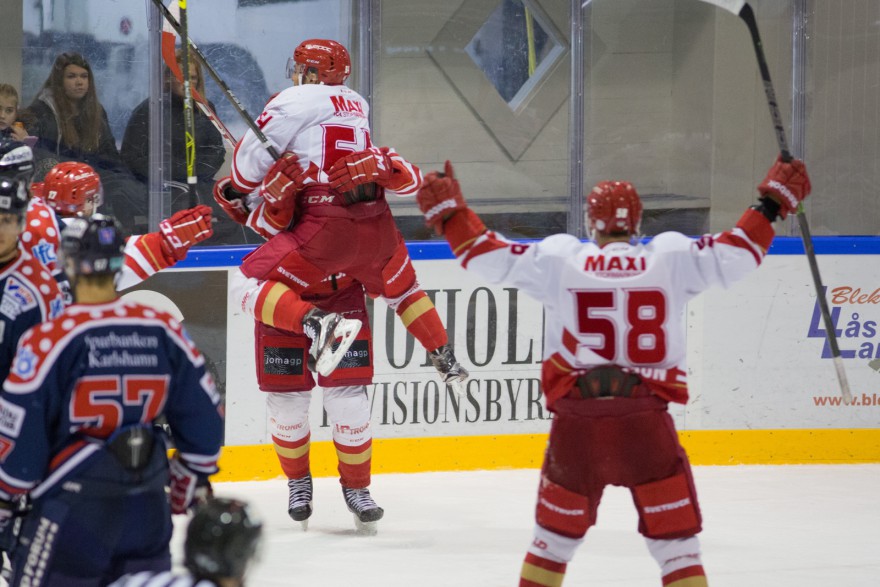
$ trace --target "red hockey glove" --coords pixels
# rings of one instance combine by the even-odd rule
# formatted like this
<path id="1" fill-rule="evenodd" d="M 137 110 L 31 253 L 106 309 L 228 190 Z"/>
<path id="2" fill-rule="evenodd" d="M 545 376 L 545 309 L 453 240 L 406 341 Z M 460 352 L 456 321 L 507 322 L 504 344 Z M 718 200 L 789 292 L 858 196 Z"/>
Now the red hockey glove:
<path id="1" fill-rule="evenodd" d="M 333 164 L 328 172 L 331 187 L 342 193 L 350 191 L 363 184 L 372 182 L 384 187 L 389 183 L 393 174 L 393 168 L 391 160 L 387 153 L 388 149 L 372 147 L 368 149 L 350 154 L 337 160 Z"/>
<path id="2" fill-rule="evenodd" d="M 758 187 L 758 191 L 762 196 L 771 198 L 780 205 L 779 215 L 784 219 L 789 212 L 796 212 L 799 203 L 811 193 L 811 184 L 804 163 L 797 159 L 785 163 L 780 155 L 769 171 L 765 179 Z"/>
<path id="3" fill-rule="evenodd" d="M 162 237 L 162 251 L 169 259 L 173 258 L 177 261 L 184 259 L 190 247 L 213 236 L 212 219 L 212 209 L 205 205 L 199 205 L 193 208 L 180 211 L 159 223 L 159 231 Z"/>
<path id="4" fill-rule="evenodd" d="M 171 510 L 173 514 L 185 514 L 187 510 L 203 503 L 209 499 L 213 493 L 211 485 L 207 478 L 200 479 L 199 475 L 192 471 L 176 453 L 169 463 L 170 475 L 170 494 Z"/>
<path id="5" fill-rule="evenodd" d="M 459 210 L 467 209 L 467 205 L 462 195 L 458 181 L 455 179 L 452 164 L 447 160 L 445 164 L 445 172 L 431 172 L 425 177 L 422 185 L 416 197 L 419 206 L 425 217 L 427 225 L 433 227 L 438 235 L 443 233 L 443 222 Z"/>
<path id="6" fill-rule="evenodd" d="M 227 176 L 217 181 L 214 186 L 213 191 L 213 198 L 230 218 L 237 223 L 242 225 L 246 224 L 249 214 L 244 199 L 245 195 L 231 189 L 231 177 Z"/>
<path id="7" fill-rule="evenodd" d="M 259 189 L 259 195 L 263 197 L 265 201 L 274 207 L 282 209 L 294 208 L 296 200 L 296 195 L 302 188 L 306 175 L 299 163 L 298 157 L 293 152 L 285 152 L 271 167 L 264 178 Z"/>

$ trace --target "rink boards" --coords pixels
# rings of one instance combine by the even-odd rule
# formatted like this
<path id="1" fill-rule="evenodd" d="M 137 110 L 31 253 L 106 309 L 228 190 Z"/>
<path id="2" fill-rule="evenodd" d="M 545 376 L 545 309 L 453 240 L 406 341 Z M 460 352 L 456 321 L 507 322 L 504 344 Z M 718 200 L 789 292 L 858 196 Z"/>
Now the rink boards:
<path id="1" fill-rule="evenodd" d="M 880 463 L 880 282 L 869 268 L 878 264 L 880 239 L 865 237 L 815 238 L 819 264 L 854 401 L 843 406 L 807 263 L 799 239 L 778 238 L 760 269 L 728 290 L 711 289 L 692 301 L 687 308 L 689 405 L 670 408 L 683 442 L 695 464 Z M 410 243 L 410 250 L 422 287 L 430 294 L 454 341 L 457 356 L 471 373 L 466 396 L 460 398 L 440 385 L 423 349 L 409 337 L 392 311 L 379 301 L 370 302 L 376 377 L 370 393 L 374 438 L 374 473 L 539 467 L 551 420 L 542 403 L 539 368 L 542 354 L 543 313 L 540 305 L 514 288 L 488 285 L 458 266 L 445 243 Z M 154 291 L 149 301 L 177 306 L 192 337 L 203 348 L 225 395 L 227 422 L 220 480 L 271 479 L 280 474 L 272 445 L 267 443 L 265 404 L 255 380 L 252 321 L 235 307 L 225 293 L 229 275 L 249 248 L 195 250 L 182 267 L 151 279 L 141 289 Z M 311 408 L 313 475 L 336 475 L 336 461 L 329 427 L 321 409 L 320 392 L 315 393 Z"/>

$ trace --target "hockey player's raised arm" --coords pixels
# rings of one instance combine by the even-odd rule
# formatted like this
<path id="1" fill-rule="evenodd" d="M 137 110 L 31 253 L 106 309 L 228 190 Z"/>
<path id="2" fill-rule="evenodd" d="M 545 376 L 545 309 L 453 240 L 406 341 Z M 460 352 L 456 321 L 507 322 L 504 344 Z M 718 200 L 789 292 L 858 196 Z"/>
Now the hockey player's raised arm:
<path id="1" fill-rule="evenodd" d="M 193 208 L 179 211 L 159 224 L 159 231 L 130 237 L 126 242 L 125 255 L 125 264 L 117 277 L 116 284 L 117 291 L 121 291 L 136 285 L 157 272 L 172 266 L 184 259 L 192 246 L 213 236 L 212 219 L 212 210 L 207 205 L 199 205 Z"/>
<path id="2" fill-rule="evenodd" d="M 427 225 L 433 227 L 437 233 L 446 236 L 452 250 L 464 268 L 475 271 L 492 283 L 504 282 L 515 286 L 540 299 L 542 293 L 548 286 L 547 272 L 557 258 L 563 258 L 569 254 L 569 249 L 578 244 L 577 238 L 565 235 L 557 235 L 535 245 L 520 244 L 509 240 L 487 228 L 477 214 L 467 206 L 450 162 L 446 161 L 444 173 L 432 172 L 426 175 L 417 196 L 418 203 L 425 216 Z"/>

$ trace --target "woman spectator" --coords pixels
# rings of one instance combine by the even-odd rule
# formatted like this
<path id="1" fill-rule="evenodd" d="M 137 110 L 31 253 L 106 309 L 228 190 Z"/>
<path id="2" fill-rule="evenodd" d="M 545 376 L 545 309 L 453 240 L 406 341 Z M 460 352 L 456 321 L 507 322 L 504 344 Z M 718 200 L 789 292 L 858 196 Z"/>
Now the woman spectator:
<path id="1" fill-rule="evenodd" d="M 33 124 L 29 131 L 38 138 L 33 151 L 38 164 L 35 180 L 41 180 L 44 174 L 57 163 L 70 160 L 88 163 L 99 173 L 107 199 L 108 212 L 117 217 L 127 230 L 135 232 L 146 231 L 148 194 L 146 188 L 135 180 L 122 163 L 105 111 L 98 99 L 91 66 L 79 53 L 68 52 L 58 55 L 40 91 L 28 108 Z"/>

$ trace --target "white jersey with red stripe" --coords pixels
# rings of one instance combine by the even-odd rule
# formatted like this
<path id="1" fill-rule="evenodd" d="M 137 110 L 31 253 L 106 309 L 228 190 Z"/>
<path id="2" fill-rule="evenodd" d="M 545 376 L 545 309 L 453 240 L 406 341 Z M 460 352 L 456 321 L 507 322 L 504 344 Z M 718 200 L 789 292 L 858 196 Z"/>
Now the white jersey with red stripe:
<path id="1" fill-rule="evenodd" d="M 594 241 L 582 242 L 572 235 L 555 235 L 533 244 L 512 243 L 489 230 L 455 250 L 465 268 L 478 273 L 491 282 L 511 284 L 543 304 L 546 310 L 545 350 L 542 377 L 548 404 L 570 391 L 577 376 L 594 367 L 613 364 L 639 374 L 653 392 L 673 402 L 687 402 L 685 309 L 688 301 L 714 284 L 726 287 L 747 275 L 759 265 L 772 239 L 772 225 L 759 213 L 749 209 L 734 230 L 695 239 L 676 232 L 662 233 L 646 243 L 611 242 L 600 248 Z M 455 231 L 455 216 L 445 226 L 451 243 L 458 239 L 448 231 Z"/>
<path id="2" fill-rule="evenodd" d="M 26 215 L 25 228 L 19 240 L 20 246 L 47 267 L 58 282 L 64 292 L 69 293 L 70 288 L 62 269 L 58 264 L 58 251 L 60 247 L 60 233 L 71 219 L 60 216 L 56 211 L 39 198 L 33 197 L 29 202 Z M 174 264 L 174 260 L 166 257 L 162 251 L 160 241 L 162 236 L 158 232 L 142 235 L 135 235 L 127 238 L 125 252 L 125 264 L 117 277 L 116 286 L 119 291 L 135 286 L 157 272 Z"/>
<path id="3" fill-rule="evenodd" d="M 371 147 L 368 103 L 360 94 L 342 85 L 307 84 L 288 88 L 279 93 L 270 100 L 256 122 L 263 133 L 279 152 L 291 151 L 296 154 L 303 168 L 310 171 L 308 182 L 330 183 L 326 172 L 339 157 Z M 235 148 L 232 169 L 233 186 L 238 192 L 249 193 L 257 188 L 273 163 L 273 158 L 252 131 L 248 130 Z"/>

